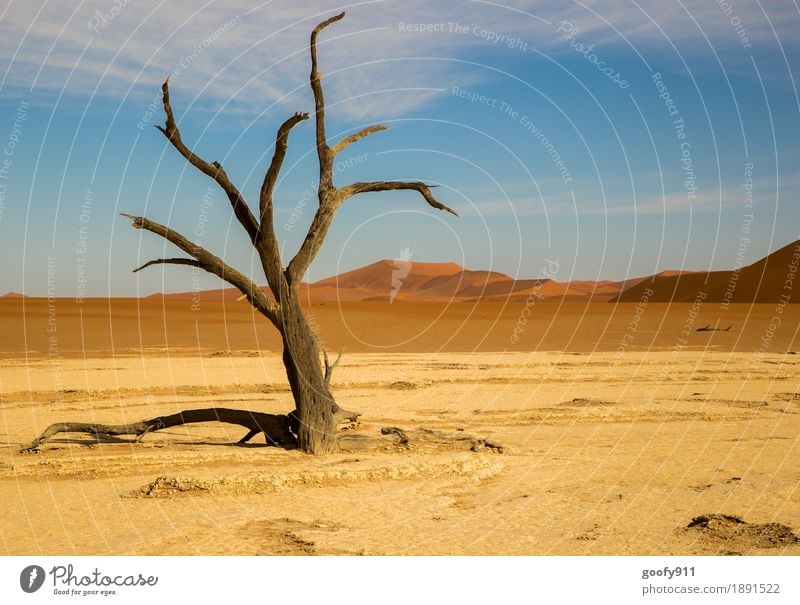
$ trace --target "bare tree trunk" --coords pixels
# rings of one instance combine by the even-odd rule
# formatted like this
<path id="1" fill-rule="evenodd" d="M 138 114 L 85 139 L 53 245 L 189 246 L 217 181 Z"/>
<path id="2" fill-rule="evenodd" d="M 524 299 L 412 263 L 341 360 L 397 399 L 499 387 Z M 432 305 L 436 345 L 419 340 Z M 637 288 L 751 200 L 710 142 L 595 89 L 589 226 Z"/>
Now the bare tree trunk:
<path id="1" fill-rule="evenodd" d="M 282 329 L 284 348 L 283 359 L 296 407 L 293 414 L 295 418 L 298 446 L 305 452 L 315 454 L 324 454 L 336 451 L 336 424 L 334 416 L 338 409 L 320 365 L 320 352 L 313 332 L 301 309 L 297 290 L 284 285 L 281 294 L 281 309 Z"/>
<path id="2" fill-rule="evenodd" d="M 295 410 L 292 414 L 292 428 L 297 434 L 298 446 L 305 452 L 313 454 L 324 454 L 336 451 L 336 443 L 334 413 L 335 403 L 327 385 L 321 379 L 320 374 L 306 371 L 309 365 L 314 365 L 316 360 L 308 358 L 308 351 L 304 348 L 301 359 L 294 359 L 285 349 L 283 358 L 296 406 Z"/>

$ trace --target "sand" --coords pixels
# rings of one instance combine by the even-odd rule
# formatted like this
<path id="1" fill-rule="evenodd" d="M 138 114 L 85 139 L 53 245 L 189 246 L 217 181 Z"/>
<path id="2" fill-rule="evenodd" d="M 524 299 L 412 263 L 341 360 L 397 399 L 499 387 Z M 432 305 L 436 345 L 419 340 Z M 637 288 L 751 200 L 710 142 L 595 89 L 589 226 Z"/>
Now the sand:
<path id="1" fill-rule="evenodd" d="M 574 555 L 595 554 L 800 554 L 794 535 L 800 530 L 800 356 L 792 355 L 800 310 L 785 309 L 781 326 L 764 346 L 775 305 L 700 308 L 684 347 L 678 345 L 692 305 L 652 305 L 632 330 L 636 305 L 538 305 L 516 344 L 509 340 L 522 308 L 485 303 L 452 307 L 437 321 L 441 307 L 367 304 L 311 307 L 328 348 L 349 345 L 332 382 L 341 406 L 364 413 L 356 432 L 375 436 L 383 426 L 427 429 L 500 441 L 506 451 L 471 451 L 467 442 L 423 443 L 317 458 L 255 442 L 234 447 L 244 429 L 214 424 L 193 425 L 149 435 L 142 442 L 63 435 L 35 454 L 18 454 L 19 447 L 55 421 L 126 422 L 189 408 L 219 406 L 283 413 L 292 407 L 272 332 L 243 307 L 203 305 L 203 311 L 190 312 L 187 301 L 124 302 L 93 301 L 81 306 L 57 300 L 56 354 L 48 350 L 47 301 L 5 299 L 3 304 L 0 379 L 3 454 L 0 458 L 0 551 L 7 555 L 312 554 Z M 735 326 L 728 332 L 693 332 L 716 319 Z M 704 523 L 689 524 L 700 515 L 729 515 Z M 27 323 L 15 318 L 25 303 Z"/>
<path id="2" fill-rule="evenodd" d="M 800 348 L 800 304 L 723 305 L 719 303 L 633 303 L 541 302 L 533 298 L 520 301 L 429 303 L 346 302 L 319 303 L 305 308 L 321 343 L 333 353 L 346 345 L 348 352 L 494 352 L 513 351 L 616 352 L 676 349 L 783 353 Z M 161 355 L 167 350 L 184 354 L 208 354 L 225 350 L 281 352 L 281 341 L 276 329 L 245 302 L 202 301 L 195 306 L 191 300 L 147 299 L 88 299 L 79 304 L 73 299 L 16 299 L 0 299 L 0 358 L 68 358 L 94 354 L 111 355 Z M 705 325 L 730 331 L 695 332 Z"/>

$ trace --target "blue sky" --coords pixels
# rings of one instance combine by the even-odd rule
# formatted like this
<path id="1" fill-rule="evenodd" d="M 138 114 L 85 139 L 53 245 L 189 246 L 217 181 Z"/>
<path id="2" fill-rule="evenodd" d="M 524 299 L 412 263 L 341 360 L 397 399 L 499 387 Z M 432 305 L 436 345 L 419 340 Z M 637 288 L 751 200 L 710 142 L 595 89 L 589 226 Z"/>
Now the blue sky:
<path id="1" fill-rule="evenodd" d="M 153 257 L 177 255 L 156 236 L 131 229 L 119 212 L 139 213 L 176 228 L 262 281 L 246 238 L 214 183 L 188 166 L 151 125 L 164 121 L 157 99 L 161 80 L 172 73 L 172 100 L 185 140 L 208 161 L 219 160 L 249 200 L 256 197 L 278 125 L 294 111 L 309 109 L 307 38 L 314 24 L 344 7 L 349 16 L 323 33 L 320 45 L 331 140 L 374 121 L 392 127 L 348 148 L 337 167 L 337 185 L 357 180 L 410 179 L 438 183 L 437 197 L 460 212 L 460 219 L 434 211 L 410 191 L 354 197 L 342 209 L 308 278 L 314 280 L 411 250 L 413 261 L 453 261 L 468 267 L 533 278 L 552 260 L 559 262 L 558 279 L 621 279 L 674 268 L 732 268 L 742 247 L 746 263 L 800 237 L 800 104 L 797 91 L 800 11 L 794 2 L 693 1 L 503 2 L 263 2 L 37 2 L 9 2 L 0 11 L 0 105 L 0 167 L 1 290 L 46 295 L 49 277 L 59 296 L 123 296 L 192 289 L 191 271 L 181 267 L 153 268 L 133 276 L 130 270 Z M 295 128 L 278 190 L 276 222 L 288 263 L 314 211 L 313 181 L 316 171 L 311 121 Z M 217 279 L 204 275 L 201 287 L 218 287 Z M 752 205 L 744 186 L 752 181 Z"/>

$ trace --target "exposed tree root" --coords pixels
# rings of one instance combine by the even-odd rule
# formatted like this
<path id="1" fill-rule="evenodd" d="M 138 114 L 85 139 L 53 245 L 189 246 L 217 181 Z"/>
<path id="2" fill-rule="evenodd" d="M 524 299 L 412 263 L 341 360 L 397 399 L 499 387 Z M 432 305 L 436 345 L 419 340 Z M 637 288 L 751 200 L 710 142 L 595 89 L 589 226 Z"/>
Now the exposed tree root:
<path id="1" fill-rule="evenodd" d="M 286 415 L 271 414 L 224 408 L 206 408 L 190 410 L 131 423 L 114 425 L 77 422 L 53 423 L 31 443 L 21 448 L 21 452 L 34 452 L 58 434 L 67 433 L 85 433 L 96 437 L 134 435 L 138 444 L 148 433 L 190 423 L 217 422 L 237 425 L 247 428 L 248 432 L 236 444 L 245 444 L 260 433 L 264 435 L 266 444 L 272 446 L 295 447 L 297 443 L 296 418 L 293 413 Z M 397 427 L 382 427 L 380 436 L 357 434 L 341 434 L 336 437 L 337 450 L 348 452 L 362 451 L 390 446 L 408 446 L 413 443 L 448 444 L 465 441 L 474 452 L 489 449 L 502 454 L 505 450 L 503 446 L 489 440 L 474 437 L 462 432 L 451 434 L 424 428 L 407 431 Z M 336 416 L 337 428 L 352 428 L 357 424 L 360 413 L 340 410 Z"/>
<path id="2" fill-rule="evenodd" d="M 488 449 L 500 453 L 506 453 L 506 448 L 498 443 L 482 438 L 477 438 L 463 432 L 452 433 L 446 433 L 425 428 L 406 430 L 396 427 L 382 427 L 381 436 L 353 435 L 341 435 L 336 439 L 340 450 L 349 452 L 360 451 L 390 445 L 411 446 L 409 445 L 424 443 L 436 445 L 449 445 L 455 443 L 467 443 L 471 451 L 476 452 Z"/>
<path id="3" fill-rule="evenodd" d="M 264 434 L 266 443 L 270 445 L 291 445 L 297 443 L 290 426 L 290 417 L 286 415 L 279 415 L 224 408 L 206 408 L 182 411 L 176 414 L 161 416 L 129 424 L 112 425 L 91 423 L 73 422 L 56 423 L 50 426 L 30 444 L 22 448 L 23 452 L 34 451 L 57 434 L 64 433 L 84 433 L 97 436 L 110 436 L 135 435 L 138 443 L 148 433 L 186 424 L 204 422 L 219 422 L 243 426 L 250 431 L 238 443 L 245 443 L 260 433 Z"/>

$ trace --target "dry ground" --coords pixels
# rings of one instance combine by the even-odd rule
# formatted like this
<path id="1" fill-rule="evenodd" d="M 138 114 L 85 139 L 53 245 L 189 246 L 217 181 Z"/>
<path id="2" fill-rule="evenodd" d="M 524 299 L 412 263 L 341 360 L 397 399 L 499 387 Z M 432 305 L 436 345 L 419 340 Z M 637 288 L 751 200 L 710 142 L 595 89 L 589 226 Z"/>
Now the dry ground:
<path id="1" fill-rule="evenodd" d="M 445 303 L 369 302 L 319 303 L 306 310 L 324 345 L 334 353 L 344 344 L 350 352 L 424 353 L 478 351 L 557 351 L 574 352 L 617 351 L 623 343 L 625 351 L 672 349 L 681 344 L 697 350 L 754 352 L 762 349 L 781 354 L 800 346 L 800 303 L 781 307 L 775 304 L 731 305 L 727 308 L 718 303 L 705 303 L 697 309 L 686 303 L 550 303 L 531 300 L 523 302 L 457 302 Z M 52 357 L 54 338 L 56 357 L 164 354 L 165 350 L 182 354 L 226 350 L 280 351 L 281 341 L 275 329 L 244 302 L 200 301 L 193 309 L 191 300 L 147 299 L 87 299 L 80 305 L 73 299 L 0 299 L 0 357 Z M 726 332 L 695 332 L 696 328 L 707 325 L 732 328 Z M 684 330 L 688 341 L 680 342 Z"/>
<path id="2" fill-rule="evenodd" d="M 374 435 L 385 425 L 429 428 L 493 438 L 508 447 L 507 453 L 471 452 L 466 445 L 397 447 L 383 451 L 315 457 L 263 445 L 233 446 L 245 430 L 206 423 L 150 435 L 139 446 L 122 439 L 102 442 L 80 435 L 58 439 L 38 454 L 19 455 L 16 449 L 53 421 L 76 420 L 118 423 L 196 407 L 219 405 L 285 413 L 292 405 L 279 363 L 274 353 L 164 350 L 110 358 L 88 350 L 86 356 L 0 360 L 3 448 L 0 463 L 0 552 L 7 554 L 542 554 L 800 554 L 800 547 L 783 533 L 715 531 L 713 523 L 686 528 L 694 516 L 711 513 L 736 515 L 751 523 L 779 522 L 800 531 L 800 383 L 799 356 L 699 350 L 602 352 L 348 353 L 334 377 L 334 391 L 344 408 L 362 411 L 366 422 L 357 430 Z"/>

